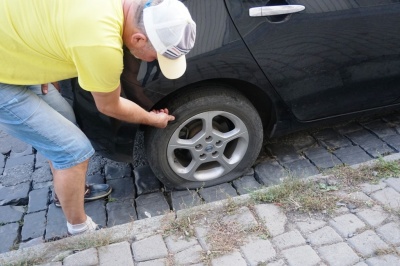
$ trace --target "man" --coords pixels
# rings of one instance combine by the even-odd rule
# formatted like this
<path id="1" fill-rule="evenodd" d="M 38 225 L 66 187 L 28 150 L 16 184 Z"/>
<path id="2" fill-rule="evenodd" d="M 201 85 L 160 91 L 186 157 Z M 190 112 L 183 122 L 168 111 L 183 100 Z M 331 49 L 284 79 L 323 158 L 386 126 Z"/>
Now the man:
<path id="1" fill-rule="evenodd" d="M 88 159 L 93 155 L 94 151 L 88 139 L 75 125 L 48 105 L 29 88 L 30 84 L 45 84 L 77 76 L 81 87 L 91 92 L 99 111 L 120 120 L 163 128 L 175 118 L 166 109 L 147 111 L 136 104 L 121 97 L 119 80 L 123 65 L 123 43 L 135 57 L 147 61 L 158 59 L 162 73 L 168 78 L 178 78 L 184 73 L 186 66 L 185 55 L 193 47 L 195 38 L 195 25 L 186 7 L 177 0 L 57 0 L 2 0 L 0 6 L 0 127 L 10 134 L 30 144 L 49 159 L 53 175 L 54 187 L 67 220 L 68 233 L 72 235 L 95 230 L 99 228 L 84 211 L 84 190 Z"/>

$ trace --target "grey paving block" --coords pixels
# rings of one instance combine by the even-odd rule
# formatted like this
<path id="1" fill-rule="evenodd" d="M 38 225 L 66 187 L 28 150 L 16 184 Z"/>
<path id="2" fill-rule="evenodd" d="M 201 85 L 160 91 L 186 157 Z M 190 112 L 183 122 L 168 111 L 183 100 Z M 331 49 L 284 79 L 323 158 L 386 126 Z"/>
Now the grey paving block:
<path id="1" fill-rule="evenodd" d="M 379 206 L 377 205 L 372 208 L 363 210 L 356 213 L 356 215 L 364 221 L 369 225 L 373 227 L 376 227 L 382 224 L 389 216 L 390 215 Z"/>
<path id="2" fill-rule="evenodd" d="M 68 256 L 63 260 L 63 265 L 66 266 L 81 266 L 86 265 L 84 266 L 94 265 L 98 265 L 99 263 L 98 255 L 97 250 L 96 248 L 90 248 L 85 250 L 84 250 Z"/>
<path id="3" fill-rule="evenodd" d="M 173 210 L 177 211 L 199 205 L 203 202 L 202 201 L 200 197 L 195 190 L 183 190 L 181 191 L 172 191 L 171 194 L 171 203 Z"/>
<path id="4" fill-rule="evenodd" d="M 162 258 L 164 258 L 168 256 L 168 251 L 166 246 L 161 235 L 158 234 L 144 239 L 142 240 L 133 242 L 132 245 L 133 256 L 136 262 L 138 262 L 157 259 Z"/>
<path id="5" fill-rule="evenodd" d="M 37 237 L 39 238 L 35 238 L 30 240 L 26 242 L 20 242 L 19 245 L 19 249 L 27 248 L 30 247 L 41 244 L 45 243 L 44 237 Z"/>
<path id="6" fill-rule="evenodd" d="M 332 227 L 326 226 L 312 233 L 308 236 L 308 239 L 312 245 L 316 245 L 318 246 L 322 245 L 333 244 L 344 240 L 331 228 Z"/>
<path id="7" fill-rule="evenodd" d="M 241 228 L 245 230 L 249 230 L 253 228 L 258 225 L 258 223 L 254 216 L 248 207 L 244 206 L 236 210 L 231 214 L 227 213 L 222 219 L 222 222 L 228 224 L 235 224 L 239 226 Z"/>
<path id="8" fill-rule="evenodd" d="M 90 158 L 89 161 L 87 173 L 88 177 L 90 175 L 100 174 L 104 168 L 104 166 L 108 161 L 98 154 L 96 154 Z"/>
<path id="9" fill-rule="evenodd" d="M 283 255 L 291 266 L 308 266 L 315 265 L 320 262 L 320 259 L 316 252 L 309 246 L 299 246 L 301 247 L 296 247 L 282 251 Z"/>
<path id="10" fill-rule="evenodd" d="M 135 198 L 135 189 L 134 185 L 133 180 L 130 176 L 126 178 L 121 178 L 109 180 L 107 182 L 111 187 L 112 185 L 113 190 L 110 196 L 113 199 L 118 200 L 116 201 L 131 199 Z"/>
<path id="11" fill-rule="evenodd" d="M 308 133 L 306 132 L 301 132 L 294 134 L 294 135 L 290 140 L 291 143 L 293 143 L 293 147 L 294 147 L 296 151 L 301 152 L 310 148 L 318 146 L 318 144 L 315 138 Z"/>
<path id="12" fill-rule="evenodd" d="M 170 208 L 162 192 L 155 192 L 157 193 L 145 194 L 140 196 L 135 199 L 136 203 L 136 207 L 138 218 L 139 219 L 143 219 L 153 217 L 155 216 L 162 215 L 170 211 Z"/>
<path id="13" fill-rule="evenodd" d="M 280 235 L 273 238 L 273 243 L 281 250 L 296 246 L 298 246 L 306 244 L 306 242 L 302 235 L 301 235 L 299 231 L 295 230 L 288 232 Z"/>
<path id="14" fill-rule="evenodd" d="M 162 184 L 157 178 L 154 174 L 151 169 L 147 164 L 146 166 L 142 166 L 136 167 L 133 171 L 134 176 L 135 178 L 135 182 L 137 194 L 138 195 L 160 191 L 162 187 Z"/>
<path id="15" fill-rule="evenodd" d="M 245 260 L 241 255 L 238 251 L 231 253 L 212 260 L 211 261 L 211 265 L 214 266 L 233 266 L 231 265 L 240 266 L 247 266 L 247 264 Z"/>
<path id="16" fill-rule="evenodd" d="M 252 266 L 262 265 L 262 263 L 268 262 L 276 258 L 276 252 L 273 246 L 269 240 L 262 239 L 258 238 L 254 238 L 240 248 L 241 251 L 247 263 Z"/>
<path id="17" fill-rule="evenodd" d="M 7 134 L 2 131 L 0 131 L 0 153 L 2 154 L 6 154 L 10 153 L 10 152 L 12 148 L 11 144 L 12 142 L 12 138 L 11 136 Z"/>
<path id="18" fill-rule="evenodd" d="M 23 157 L 21 156 L 29 155 L 33 154 L 32 146 L 23 142 L 20 140 L 11 136 L 9 139 L 12 148 L 11 149 L 10 158 Z"/>
<path id="19" fill-rule="evenodd" d="M 31 170 L 33 170 L 35 156 L 32 154 L 30 155 L 29 155 L 18 157 L 11 157 L 6 160 L 5 170 L 14 170 L 13 168 L 17 167 L 18 166 L 25 165 Z"/>
<path id="20" fill-rule="evenodd" d="M 49 187 L 33 190 L 29 192 L 28 213 L 37 212 L 37 211 L 46 210 L 48 205 L 49 199 Z"/>
<path id="21" fill-rule="evenodd" d="M 380 119 L 379 119 L 364 123 L 362 125 L 371 131 L 380 138 L 384 138 L 392 135 L 396 135 L 397 134 L 396 130 L 392 127 L 388 125 L 388 123 Z"/>
<path id="22" fill-rule="evenodd" d="M 340 216 L 339 216 L 329 220 L 329 224 L 343 237 L 349 237 L 349 236 L 354 234 L 359 230 L 364 228 L 365 224 L 358 218 L 353 214 L 345 214 Z"/>
<path id="23" fill-rule="evenodd" d="M 45 238 L 46 242 L 47 240 L 56 239 L 61 237 L 65 237 L 67 234 L 67 229 L 66 222 L 67 222 L 61 208 L 56 207 L 54 204 L 50 204 L 48 209 L 47 220 Z"/>
<path id="24" fill-rule="evenodd" d="M 11 250 L 16 242 L 17 242 L 18 235 L 19 225 L 18 223 L 11 223 L 1 226 L 0 227 L 0 240 L 1 238 L 0 245 L 0 253 L 7 252 Z"/>
<path id="25" fill-rule="evenodd" d="M 289 145 L 281 143 L 272 143 L 274 144 L 269 144 L 265 147 L 271 154 L 273 156 L 277 158 L 279 162 L 284 162 L 286 163 L 294 161 L 301 159 L 301 157 L 293 145 Z"/>
<path id="26" fill-rule="evenodd" d="M 269 186 L 279 184 L 281 183 L 283 178 L 288 176 L 288 173 L 277 161 L 273 160 L 267 160 L 256 165 L 255 170 L 255 177 L 260 183 L 266 185 L 264 186 Z"/>
<path id="27" fill-rule="evenodd" d="M 36 168 L 35 169 L 31 176 L 34 184 L 52 181 L 53 179 L 53 178 L 49 164 L 45 164 L 40 167 Z"/>
<path id="28" fill-rule="evenodd" d="M 244 176 L 240 178 L 235 180 L 232 182 L 234 187 L 239 195 L 242 195 L 247 194 L 253 191 L 260 189 L 262 186 L 259 182 L 258 183 L 254 177 L 255 176 Z"/>
<path id="29" fill-rule="evenodd" d="M 387 254 L 389 255 L 384 255 L 367 259 L 366 262 L 368 265 L 369 266 L 383 266 L 381 265 L 390 266 L 396 266 L 400 265 L 400 257 L 393 254 Z"/>
<path id="30" fill-rule="evenodd" d="M 382 139 L 386 144 L 393 148 L 398 152 L 400 152 L 400 135 L 392 135 L 382 138 Z"/>
<path id="31" fill-rule="evenodd" d="M 2 154 L 0 152 L 0 175 L 2 174 L 5 166 L 5 161 L 6 157 Z"/>
<path id="32" fill-rule="evenodd" d="M 376 200 L 382 204 L 386 205 L 386 206 L 396 210 L 400 209 L 400 193 L 396 192 L 393 188 L 389 187 L 388 187 L 381 190 L 375 192 L 371 194 L 371 197 Z"/>
<path id="33" fill-rule="evenodd" d="M 32 239 L 39 238 L 39 237 L 43 238 L 45 232 L 46 224 L 46 211 L 41 211 L 39 212 L 27 214 L 24 217 L 24 222 L 22 228 L 21 235 L 21 239 L 22 241 L 26 241 Z"/>
<path id="34" fill-rule="evenodd" d="M 32 180 L 33 166 L 33 162 L 32 160 L 32 164 L 22 164 L 7 168 L 7 164 L 10 159 L 9 158 L 6 162 L 6 166 L 4 169 L 3 175 L 0 176 L 0 183 L 4 185 L 5 186 L 12 186 L 17 185 L 21 183 L 29 182 Z"/>
<path id="35" fill-rule="evenodd" d="M 189 265 L 201 262 L 202 257 L 202 253 L 203 251 L 200 245 L 197 244 L 177 253 L 177 254 L 174 255 L 174 258 L 176 265 Z"/>
<path id="36" fill-rule="evenodd" d="M 348 239 L 348 243 L 358 252 L 363 256 L 370 256 L 374 254 L 378 250 L 388 249 L 390 247 L 384 242 L 383 242 L 375 232 L 371 230 L 367 230 L 360 234 Z"/>
<path id="37" fill-rule="evenodd" d="M 377 137 L 366 130 L 361 130 L 351 133 L 347 134 L 347 135 L 351 140 L 362 148 L 372 156 L 376 158 L 383 155 L 392 153 L 394 151 L 393 150 Z"/>
<path id="38" fill-rule="evenodd" d="M 395 190 L 400 193 L 400 178 L 389 178 L 383 181 Z"/>
<path id="39" fill-rule="evenodd" d="M 49 164 L 49 163 L 48 159 L 41 154 L 42 153 L 37 152 L 35 155 L 35 168 L 39 168 Z"/>
<path id="40" fill-rule="evenodd" d="M 197 226 L 194 228 L 196 236 L 199 242 L 203 249 L 204 250 L 209 251 L 207 250 L 211 250 L 212 246 L 211 245 L 207 240 L 208 240 L 208 235 L 209 229 L 206 227 Z"/>
<path id="41" fill-rule="evenodd" d="M 24 210 L 19 208 L 15 206 L 11 206 L 7 205 L 8 206 L 0 206 L 0 224 L 4 224 L 8 223 L 17 222 L 21 220 L 24 213 Z"/>
<path id="42" fill-rule="evenodd" d="M 378 182 L 378 184 L 373 184 L 365 183 L 360 185 L 362 191 L 368 195 L 379 190 L 381 190 L 386 187 L 387 187 L 387 184 L 381 180 L 381 181 Z"/>
<path id="43" fill-rule="evenodd" d="M 318 249 L 318 251 L 322 259 L 328 262 L 329 265 L 334 266 L 348 266 L 353 265 L 359 261 L 360 259 L 354 251 L 345 243 L 341 242 L 336 244 L 331 245 L 322 247 Z"/>
<path id="44" fill-rule="evenodd" d="M 326 148 L 330 150 L 334 150 L 345 147 L 350 146 L 351 146 L 351 142 L 346 138 L 335 130 L 331 128 L 327 128 L 314 133 L 313 134 L 313 135 L 318 141 L 322 145 Z"/>
<path id="45" fill-rule="evenodd" d="M 344 124 L 340 124 L 334 127 L 336 131 L 342 135 L 344 135 L 348 133 L 356 131 L 361 130 L 364 128 L 357 122 L 351 121 L 353 122 L 351 122 Z"/>
<path id="46" fill-rule="evenodd" d="M 169 251 L 173 253 L 177 253 L 186 249 L 193 246 L 198 244 L 198 242 L 196 238 L 192 237 L 187 238 L 185 237 L 175 235 L 171 235 L 167 237 L 166 236 L 165 241 L 166 245 Z"/>
<path id="47" fill-rule="evenodd" d="M 168 264 L 166 259 L 158 259 L 154 260 L 151 260 L 137 263 L 137 266 L 164 266 L 168 265 Z"/>
<path id="48" fill-rule="evenodd" d="M 358 146 L 351 146 L 343 148 L 337 150 L 333 152 L 344 164 L 348 165 L 352 165 L 357 164 L 371 160 L 371 157 L 363 150 Z"/>
<path id="49" fill-rule="evenodd" d="M 259 204 L 254 206 L 257 216 L 262 220 L 264 224 L 267 228 L 271 236 L 276 236 L 281 234 L 285 232 L 285 228 L 287 220 L 287 218 L 280 208 L 272 204 Z"/>
<path id="50" fill-rule="evenodd" d="M 307 150 L 304 152 L 306 156 L 317 168 L 322 169 L 326 169 L 334 167 L 343 164 L 335 155 L 329 152 L 324 148 L 320 147 L 316 147 Z"/>
<path id="51" fill-rule="evenodd" d="M 105 176 L 107 180 L 109 180 L 127 177 L 131 177 L 132 175 L 132 171 L 131 166 L 127 163 L 120 162 L 116 162 L 109 160 L 104 167 Z"/>
<path id="52" fill-rule="evenodd" d="M 91 217 L 93 221 L 94 221 L 98 224 L 104 227 L 107 225 L 105 204 L 105 200 L 104 199 L 100 199 L 98 200 L 93 201 L 89 202 L 86 202 L 84 206 L 86 214 Z"/>
<path id="53" fill-rule="evenodd" d="M 135 220 L 138 220 L 134 202 L 133 198 L 128 200 L 124 201 L 112 202 L 108 202 L 106 206 L 107 214 L 107 226 L 110 227 L 116 225 L 124 224 L 127 223 L 131 222 Z"/>
<path id="54" fill-rule="evenodd" d="M 0 187 L 0 205 L 24 205 L 28 204 L 28 195 L 30 188 L 30 183 L 28 182 L 26 183 L 22 183 L 18 185 L 14 186 L 4 187 Z"/>
<path id="55" fill-rule="evenodd" d="M 300 160 L 299 160 L 287 163 L 284 163 L 285 168 L 289 170 L 290 175 L 301 178 L 310 176 L 315 175 L 320 173 L 318 169 L 306 159 L 302 159 Z"/>
<path id="56" fill-rule="evenodd" d="M 113 244 L 107 246 L 99 247 L 98 250 L 99 262 L 99 266 L 120 265 L 129 266 L 133 266 L 134 264 L 131 251 L 129 242 L 124 241 L 126 242 L 122 242 Z"/>
<path id="57" fill-rule="evenodd" d="M 308 219 L 308 221 L 296 222 L 297 227 L 299 228 L 302 233 L 306 233 L 307 234 L 321 228 L 326 225 L 326 222 L 322 220 L 312 219 Z"/>
<path id="58" fill-rule="evenodd" d="M 86 176 L 86 183 L 90 184 L 91 183 L 100 184 L 104 184 L 105 182 L 105 177 L 101 174 L 93 174 L 95 175 L 90 175 Z"/>
<path id="59" fill-rule="evenodd" d="M 199 192 L 200 196 L 203 198 L 206 203 L 208 203 L 225 199 L 237 196 L 237 192 L 236 191 L 231 185 L 227 183 L 223 183 L 223 184 L 211 187 L 200 189 Z"/>
<path id="60" fill-rule="evenodd" d="M 398 246 L 400 243 L 400 227 L 399 223 L 392 222 L 387 224 L 386 224 L 378 228 L 377 228 L 376 232 L 387 242 L 393 245 L 394 245 Z"/>

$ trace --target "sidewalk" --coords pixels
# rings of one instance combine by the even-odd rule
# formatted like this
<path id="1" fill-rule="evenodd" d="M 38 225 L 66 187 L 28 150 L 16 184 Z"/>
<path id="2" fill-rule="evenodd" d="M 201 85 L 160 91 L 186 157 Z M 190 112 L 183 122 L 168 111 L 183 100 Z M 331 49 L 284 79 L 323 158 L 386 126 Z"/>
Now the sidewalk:
<path id="1" fill-rule="evenodd" d="M 400 265 L 400 178 L 386 178 L 375 184 L 363 183 L 351 193 L 346 193 L 348 198 L 361 203 L 356 205 L 349 202 L 337 202 L 335 210 L 331 214 L 323 212 L 308 214 L 297 212 L 287 212 L 276 204 L 253 202 L 248 194 L 163 215 L 116 226 L 89 234 L 68 238 L 6 253 L 0 254 L 0 265 L 136 265 L 140 266 L 151 265 L 214 265 L 218 266 L 245 265 L 340 265 Z M 385 161 L 400 160 L 399 154 L 384 157 Z M 371 165 L 372 161 L 355 166 Z M 345 191 L 335 191 L 339 195 Z"/>

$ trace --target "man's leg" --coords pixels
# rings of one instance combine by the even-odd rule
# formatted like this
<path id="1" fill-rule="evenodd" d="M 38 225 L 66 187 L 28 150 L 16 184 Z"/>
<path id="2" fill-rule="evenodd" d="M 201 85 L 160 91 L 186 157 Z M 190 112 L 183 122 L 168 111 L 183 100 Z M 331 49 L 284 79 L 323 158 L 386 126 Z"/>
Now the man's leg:
<path id="1" fill-rule="evenodd" d="M 57 192 L 60 193 L 60 197 L 63 204 L 63 210 L 68 222 L 68 231 L 73 234 L 95 229 L 96 225 L 86 216 L 83 203 L 84 185 L 88 159 L 95 153 L 87 137 L 72 123 L 53 109 L 25 86 L 18 86 L 3 84 L 0 83 L 0 127 L 11 135 L 20 139 L 30 144 L 51 161 L 54 169 L 54 185 Z M 80 224 L 78 228 L 74 229 L 71 225 L 76 225 L 76 223 Z"/>

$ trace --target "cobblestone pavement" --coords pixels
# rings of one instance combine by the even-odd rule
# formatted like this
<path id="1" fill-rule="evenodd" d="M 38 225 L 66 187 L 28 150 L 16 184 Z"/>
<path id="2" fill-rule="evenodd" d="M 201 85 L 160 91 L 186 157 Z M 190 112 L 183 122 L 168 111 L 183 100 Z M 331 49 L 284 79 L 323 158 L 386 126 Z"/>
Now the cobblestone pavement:
<path id="1" fill-rule="evenodd" d="M 386 155 L 400 153 L 400 116 L 397 112 L 380 117 L 328 127 L 313 131 L 306 131 L 266 144 L 257 162 L 248 174 L 232 182 L 196 191 L 165 191 L 146 165 L 133 167 L 138 162 L 132 164 L 115 162 L 96 155 L 90 161 L 87 182 L 109 183 L 114 189 L 109 199 L 85 203 L 86 211 L 96 222 L 109 228 L 138 220 L 161 215 L 170 210 L 176 211 L 193 206 L 246 194 L 253 190 L 279 183 L 289 172 L 300 177 L 310 176 L 337 165 L 353 165 Z M 259 205 L 256 209 L 258 218 L 265 219 L 272 213 L 276 214 L 273 227 L 277 230 L 274 234 L 272 240 L 257 240 L 253 245 L 268 248 L 271 252 L 245 257 L 251 246 L 244 246 L 241 251 L 220 259 L 213 264 L 218 265 L 228 265 L 223 263 L 238 262 L 229 265 L 257 265 L 253 263 L 257 256 L 261 256 L 260 261 L 276 260 L 276 265 L 313 265 L 322 262 L 331 265 L 344 265 L 342 261 L 355 264 L 361 257 L 370 256 L 374 245 L 384 248 L 391 245 L 400 245 L 400 231 L 398 223 L 382 210 L 365 210 L 355 213 L 348 211 L 329 221 L 307 221 L 310 228 L 302 229 L 301 222 L 287 223 L 287 217 L 272 205 Z M 0 253 L 35 245 L 51 240 L 63 238 L 66 234 L 66 222 L 61 210 L 52 204 L 52 179 L 49 167 L 43 157 L 33 151 L 31 146 L 25 144 L 0 131 L 0 240 Z M 393 184 L 386 182 L 380 190 L 372 191 L 373 199 L 396 208 L 400 205 L 400 188 L 393 180 Z M 125 242 L 102 248 L 105 254 L 111 254 L 118 244 L 123 248 L 132 248 L 135 262 L 151 260 L 147 255 L 138 260 L 136 245 Z M 193 247 L 184 250 L 189 254 L 205 247 L 195 241 Z M 371 259 L 368 265 L 378 265 L 379 259 Z M 164 245 L 164 254 L 174 251 Z M 298 257 L 304 258 L 304 262 L 296 263 Z M 182 260 L 191 256 L 182 253 Z M 326 240 L 323 239 L 325 235 L 333 235 Z M 386 218 L 378 219 L 377 214 Z M 389 255 L 394 261 L 399 259 Z"/>

